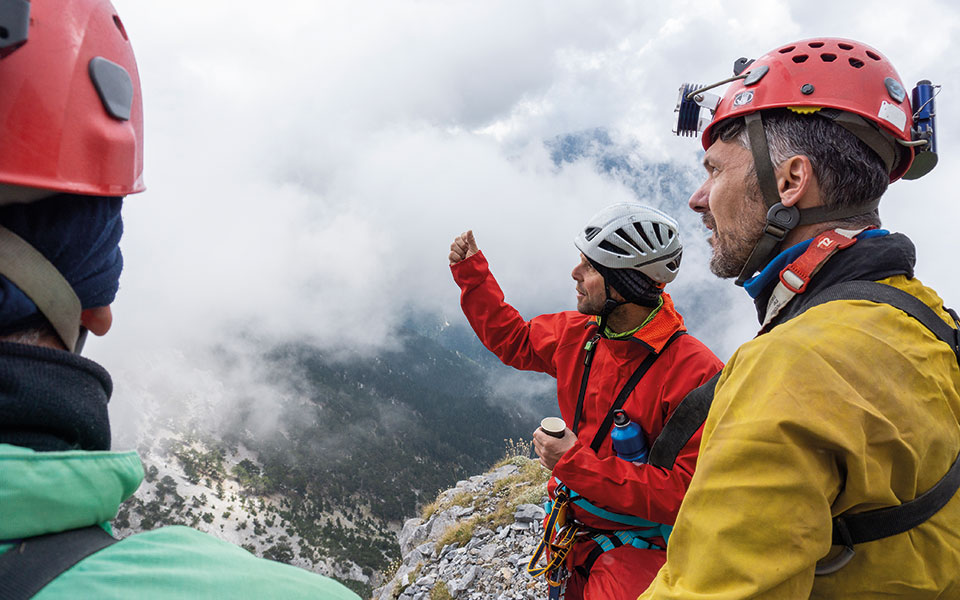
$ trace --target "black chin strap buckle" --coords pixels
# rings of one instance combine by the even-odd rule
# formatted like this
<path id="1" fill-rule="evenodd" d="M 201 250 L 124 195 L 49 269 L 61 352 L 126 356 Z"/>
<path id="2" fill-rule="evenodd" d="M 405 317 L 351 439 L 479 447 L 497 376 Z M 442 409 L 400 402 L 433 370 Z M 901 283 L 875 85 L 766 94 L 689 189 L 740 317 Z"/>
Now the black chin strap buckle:
<path id="1" fill-rule="evenodd" d="M 799 224 L 800 220 L 800 211 L 794 206 L 786 206 L 778 202 L 769 208 L 766 218 L 766 225 L 764 231 L 764 236 L 768 235 L 775 238 L 778 243 L 782 241 L 787 234 Z"/>
<path id="2" fill-rule="evenodd" d="M 800 211 L 794 206 L 785 206 L 778 201 L 768 209 L 763 234 L 754 247 L 735 283 L 739 286 L 743 286 L 746 281 L 765 266 L 787 234 L 800 223 Z"/>

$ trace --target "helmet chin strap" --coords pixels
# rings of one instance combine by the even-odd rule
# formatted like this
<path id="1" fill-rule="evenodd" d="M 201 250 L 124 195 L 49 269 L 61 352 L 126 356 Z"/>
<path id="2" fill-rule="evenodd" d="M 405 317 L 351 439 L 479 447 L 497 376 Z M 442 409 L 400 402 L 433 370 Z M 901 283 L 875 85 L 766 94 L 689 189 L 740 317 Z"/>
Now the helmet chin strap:
<path id="1" fill-rule="evenodd" d="M 762 270 L 779 252 L 783 240 L 796 226 L 831 221 L 868 213 L 876 209 L 879 203 L 879 198 L 869 204 L 839 209 L 831 207 L 822 206 L 801 210 L 794 206 L 786 206 L 781 203 L 775 174 L 765 134 L 761 112 L 753 112 L 744 117 L 760 189 L 767 208 L 766 221 L 762 235 L 755 245 L 736 281 L 736 285 L 741 286 L 757 272 Z"/>
<path id="2" fill-rule="evenodd" d="M 598 325 L 600 334 L 603 335 L 606 330 L 607 320 L 611 313 L 618 307 L 628 303 L 625 301 L 616 301 L 610 297 L 610 292 L 609 285 L 604 280 L 605 298 L 604 305 L 600 313 L 600 319 Z"/>
<path id="3" fill-rule="evenodd" d="M 56 267 L 31 245 L 9 229 L 0 226 L 0 271 L 33 301 L 52 326 L 68 351 L 79 353 L 85 339 L 85 329 L 81 325 L 81 303 L 73 289 Z"/>

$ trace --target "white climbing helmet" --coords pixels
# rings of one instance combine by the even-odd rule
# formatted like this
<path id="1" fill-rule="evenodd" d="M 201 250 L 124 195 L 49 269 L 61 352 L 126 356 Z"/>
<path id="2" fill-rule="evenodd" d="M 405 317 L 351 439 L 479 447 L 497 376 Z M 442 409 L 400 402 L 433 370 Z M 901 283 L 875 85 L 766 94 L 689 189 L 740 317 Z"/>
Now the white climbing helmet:
<path id="1" fill-rule="evenodd" d="M 660 211 L 638 203 L 619 203 L 607 207 L 592 217 L 575 239 L 575 245 L 587 258 L 603 266 L 614 269 L 631 269 L 639 271 L 657 283 L 664 284 L 671 282 L 678 274 L 682 253 L 677 221 Z"/>

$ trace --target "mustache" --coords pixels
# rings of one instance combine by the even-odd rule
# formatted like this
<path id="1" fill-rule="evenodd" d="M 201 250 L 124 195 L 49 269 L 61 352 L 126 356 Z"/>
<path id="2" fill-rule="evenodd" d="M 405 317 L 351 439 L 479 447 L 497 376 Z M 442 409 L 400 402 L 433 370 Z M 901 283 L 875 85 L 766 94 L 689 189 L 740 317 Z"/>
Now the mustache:
<path id="1" fill-rule="evenodd" d="M 708 214 L 704 214 L 702 217 L 702 222 L 704 226 L 711 230 L 716 231 L 716 222 L 712 215 Z"/>

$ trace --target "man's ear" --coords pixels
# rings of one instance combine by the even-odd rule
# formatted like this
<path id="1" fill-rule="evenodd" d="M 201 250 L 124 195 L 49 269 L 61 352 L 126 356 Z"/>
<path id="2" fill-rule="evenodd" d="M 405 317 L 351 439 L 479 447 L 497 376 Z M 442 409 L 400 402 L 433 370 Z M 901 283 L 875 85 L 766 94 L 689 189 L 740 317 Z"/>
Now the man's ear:
<path id="1" fill-rule="evenodd" d="M 785 206 L 798 206 L 798 208 L 806 208 L 820 204 L 819 199 L 819 190 L 812 164 L 807 156 L 801 155 L 795 155 L 783 161 L 776 169 L 777 184 L 781 202 Z M 806 199 L 803 206 L 799 206 L 800 201 Z"/>
<path id="2" fill-rule="evenodd" d="M 94 334 L 94 335 L 101 336 L 107 333 L 111 327 L 112 323 L 112 312 L 110 306 L 97 307 L 83 310 L 81 314 L 81 325 Z"/>

